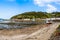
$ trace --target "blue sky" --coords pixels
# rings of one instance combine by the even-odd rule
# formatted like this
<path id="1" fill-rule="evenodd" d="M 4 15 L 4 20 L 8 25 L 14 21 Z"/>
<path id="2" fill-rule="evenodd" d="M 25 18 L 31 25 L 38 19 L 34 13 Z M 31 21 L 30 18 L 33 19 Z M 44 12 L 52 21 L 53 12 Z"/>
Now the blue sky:
<path id="1" fill-rule="evenodd" d="M 46 0 L 0 0 L 0 18 L 8 19 L 13 16 L 24 12 L 35 11 L 44 11 L 49 12 L 60 11 L 60 0 L 48 0 L 50 1 Z"/>

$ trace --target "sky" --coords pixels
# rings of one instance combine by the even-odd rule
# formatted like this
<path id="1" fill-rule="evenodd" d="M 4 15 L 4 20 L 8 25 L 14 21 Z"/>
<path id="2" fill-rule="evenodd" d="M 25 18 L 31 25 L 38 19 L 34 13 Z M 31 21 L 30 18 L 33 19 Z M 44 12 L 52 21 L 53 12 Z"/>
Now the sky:
<path id="1" fill-rule="evenodd" d="M 51 13 L 52 12 L 60 11 L 60 0 L 0 0 L 0 18 L 8 19 L 15 15 L 20 14 L 26 12 L 34 11 L 38 12 L 39 11 Z"/>

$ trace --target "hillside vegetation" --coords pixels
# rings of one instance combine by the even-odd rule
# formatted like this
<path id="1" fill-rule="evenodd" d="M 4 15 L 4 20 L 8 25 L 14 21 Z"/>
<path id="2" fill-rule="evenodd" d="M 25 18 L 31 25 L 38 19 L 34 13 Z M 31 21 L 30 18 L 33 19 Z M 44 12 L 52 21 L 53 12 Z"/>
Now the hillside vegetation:
<path id="1" fill-rule="evenodd" d="M 19 19 L 30 18 L 30 19 L 35 18 L 49 18 L 56 17 L 60 17 L 60 12 L 54 12 L 50 13 L 44 12 L 25 12 L 20 14 L 10 17 L 12 18 L 10 19 Z"/>

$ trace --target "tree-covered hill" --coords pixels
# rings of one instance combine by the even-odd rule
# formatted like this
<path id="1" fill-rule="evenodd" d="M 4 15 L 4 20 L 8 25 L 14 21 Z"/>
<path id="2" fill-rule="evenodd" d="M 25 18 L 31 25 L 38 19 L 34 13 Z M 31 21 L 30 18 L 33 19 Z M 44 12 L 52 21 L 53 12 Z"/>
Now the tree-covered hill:
<path id="1" fill-rule="evenodd" d="M 33 18 L 47 18 L 48 16 L 43 12 L 24 12 L 26 13 L 19 14 L 12 17 L 10 18 L 13 19 L 13 18 L 16 19 L 28 18 L 32 19 Z"/>
<path id="2" fill-rule="evenodd" d="M 10 18 L 13 19 L 19 19 L 28 18 L 32 19 L 33 18 L 49 18 L 56 17 L 60 17 L 60 12 L 54 12 L 50 13 L 44 12 L 26 12 L 19 14 L 12 17 Z"/>

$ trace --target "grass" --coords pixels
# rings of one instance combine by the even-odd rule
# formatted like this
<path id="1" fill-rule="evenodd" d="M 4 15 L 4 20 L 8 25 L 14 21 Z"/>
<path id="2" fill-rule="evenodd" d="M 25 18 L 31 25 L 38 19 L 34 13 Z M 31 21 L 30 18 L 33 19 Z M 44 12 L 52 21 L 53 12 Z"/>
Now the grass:
<path id="1" fill-rule="evenodd" d="M 55 37 L 60 36 L 60 24 L 59 26 L 56 30 L 52 35 L 50 39 L 50 40 L 54 40 L 54 38 L 57 38 Z"/>

